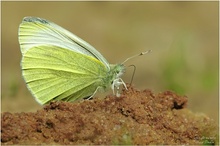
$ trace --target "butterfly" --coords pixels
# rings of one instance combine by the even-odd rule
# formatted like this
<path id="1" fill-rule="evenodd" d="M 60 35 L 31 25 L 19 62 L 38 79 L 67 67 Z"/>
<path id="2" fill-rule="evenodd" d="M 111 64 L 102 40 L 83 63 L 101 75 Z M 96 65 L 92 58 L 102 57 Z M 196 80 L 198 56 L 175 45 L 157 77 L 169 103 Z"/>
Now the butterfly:
<path id="1" fill-rule="evenodd" d="M 38 103 L 43 104 L 49 103 L 51 101 L 63 100 L 64 101 L 74 101 L 88 97 L 92 97 L 98 91 L 105 91 L 112 87 L 114 95 L 116 90 L 116 95 L 120 97 L 119 88 L 122 84 L 126 89 L 126 85 L 121 78 L 125 71 L 125 67 L 124 62 L 119 64 L 109 64 L 107 60 L 91 45 L 72 33 L 54 23 L 42 18 L 34 17 L 25 17 L 19 27 L 19 42 L 22 55 L 21 66 L 23 76 L 28 88 Z M 146 53 L 145 51 L 142 55 Z"/>

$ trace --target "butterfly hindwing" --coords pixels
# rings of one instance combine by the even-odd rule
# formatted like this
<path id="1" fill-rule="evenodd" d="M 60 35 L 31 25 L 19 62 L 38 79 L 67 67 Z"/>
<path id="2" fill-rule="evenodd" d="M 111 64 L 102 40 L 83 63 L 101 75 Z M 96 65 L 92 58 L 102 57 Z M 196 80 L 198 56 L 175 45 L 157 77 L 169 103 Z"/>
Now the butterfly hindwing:
<path id="1" fill-rule="evenodd" d="M 35 97 L 38 102 L 42 104 L 46 103 L 52 100 L 58 100 L 73 101 L 79 98 L 86 97 L 92 95 L 97 88 L 103 86 L 102 80 L 106 77 L 107 69 L 104 64 L 100 61 L 90 56 L 84 55 L 80 53 L 74 52 L 68 49 L 50 45 L 44 45 L 40 46 L 36 46 L 27 50 L 23 56 L 21 64 L 24 78 L 30 90 Z"/>

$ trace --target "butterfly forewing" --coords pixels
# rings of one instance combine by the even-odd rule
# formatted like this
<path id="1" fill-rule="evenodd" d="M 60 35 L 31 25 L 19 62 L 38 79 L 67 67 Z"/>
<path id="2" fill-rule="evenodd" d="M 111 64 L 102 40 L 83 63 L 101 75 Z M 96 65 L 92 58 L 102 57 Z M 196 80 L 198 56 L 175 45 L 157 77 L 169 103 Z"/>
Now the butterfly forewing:
<path id="1" fill-rule="evenodd" d="M 105 58 L 93 47 L 89 44 L 80 38 L 63 28 L 59 26 L 54 23 L 44 19 L 35 17 L 25 17 L 19 28 L 19 40 L 21 48 L 21 52 L 24 54 L 29 49 L 36 46 L 45 45 L 52 45 L 72 50 L 72 51 L 91 56 L 99 60 L 109 69 L 110 69 L 109 64 Z"/>

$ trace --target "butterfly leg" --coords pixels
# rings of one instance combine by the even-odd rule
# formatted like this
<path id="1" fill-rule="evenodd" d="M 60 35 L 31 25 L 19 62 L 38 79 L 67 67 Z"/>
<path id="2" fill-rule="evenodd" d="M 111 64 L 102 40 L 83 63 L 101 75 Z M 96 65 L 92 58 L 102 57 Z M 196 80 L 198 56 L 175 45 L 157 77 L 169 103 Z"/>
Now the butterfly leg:
<path id="1" fill-rule="evenodd" d="M 126 84 L 124 82 L 121 78 L 117 78 L 119 79 L 115 79 L 113 82 L 112 86 L 113 94 L 115 94 L 114 90 L 116 87 L 117 92 L 116 90 L 116 96 L 119 97 L 120 97 L 119 89 L 120 85 L 124 85 L 124 86 L 126 89 L 127 90 Z"/>
<path id="2" fill-rule="evenodd" d="M 95 91 L 92 95 L 87 98 L 87 100 L 91 99 L 96 93 L 100 87 L 101 86 L 97 87 Z"/>

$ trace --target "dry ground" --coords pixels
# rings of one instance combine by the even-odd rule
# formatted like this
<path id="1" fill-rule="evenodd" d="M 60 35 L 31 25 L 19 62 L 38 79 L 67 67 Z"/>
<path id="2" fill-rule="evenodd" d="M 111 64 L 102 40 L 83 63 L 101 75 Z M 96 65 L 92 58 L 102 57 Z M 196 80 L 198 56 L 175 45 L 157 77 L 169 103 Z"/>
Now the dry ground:
<path id="1" fill-rule="evenodd" d="M 218 144 L 218 132 L 217 127 L 213 120 L 202 114 L 194 114 L 186 108 L 187 101 L 187 97 L 183 96 L 179 96 L 172 92 L 168 91 L 162 93 L 156 94 L 149 90 L 138 91 L 132 87 L 128 87 L 130 88 L 122 93 L 121 97 L 109 96 L 105 98 L 95 98 L 91 100 L 84 100 L 73 103 L 63 102 L 52 102 L 36 112 L 32 113 L 13 113 L 5 112 L 1 114 L 1 120 L 2 124 L 1 131 L 1 144 Z"/>

